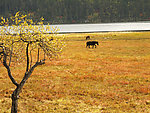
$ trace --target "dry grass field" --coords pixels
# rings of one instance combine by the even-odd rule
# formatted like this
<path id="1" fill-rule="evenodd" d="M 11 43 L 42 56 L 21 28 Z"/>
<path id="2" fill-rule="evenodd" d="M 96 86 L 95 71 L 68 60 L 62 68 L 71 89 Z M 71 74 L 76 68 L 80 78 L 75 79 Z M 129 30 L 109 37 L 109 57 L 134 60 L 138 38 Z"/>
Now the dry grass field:
<path id="1" fill-rule="evenodd" d="M 65 38 L 66 46 L 61 56 L 58 58 L 51 61 L 47 61 L 46 64 L 35 69 L 35 70 L 25 85 L 20 95 L 19 104 L 19 113 L 150 113 L 150 32 L 122 32 L 124 33 L 117 32 L 109 33 L 102 33 L 64 34 Z M 0 64 L 0 113 L 10 113 L 11 101 L 10 96 L 15 87 L 10 81 L 6 72 L 5 68 Z M 25 69 L 23 65 L 20 65 L 16 67 L 12 67 L 13 74 L 18 82 L 22 77 Z M 86 42 L 85 38 L 87 35 L 91 36 L 91 40 L 97 40 L 100 45 L 93 49 L 85 47 Z"/>

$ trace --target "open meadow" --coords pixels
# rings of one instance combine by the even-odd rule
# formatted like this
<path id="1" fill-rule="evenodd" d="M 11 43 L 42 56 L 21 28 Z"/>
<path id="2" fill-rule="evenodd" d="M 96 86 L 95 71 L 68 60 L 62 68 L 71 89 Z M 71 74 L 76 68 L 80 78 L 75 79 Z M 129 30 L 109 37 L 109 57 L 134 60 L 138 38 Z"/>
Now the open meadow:
<path id="1" fill-rule="evenodd" d="M 20 95 L 18 108 L 20 113 L 149 113 L 150 111 L 150 32 L 110 32 L 106 33 L 97 33 L 63 34 L 58 34 L 58 36 L 65 36 L 65 40 L 66 46 L 63 51 L 61 56 L 51 61 L 46 61 L 46 63 L 42 66 L 37 67 L 25 85 Z M 4 67 L 0 64 L 0 113 L 10 113 L 11 101 L 10 97 L 15 87 L 11 82 Z M 24 65 L 19 65 L 12 68 L 13 74 L 18 81 L 22 78 L 25 71 Z M 89 35 L 91 36 L 91 40 L 95 40 L 99 42 L 99 46 L 96 48 L 86 48 L 86 44 L 87 40 L 84 38 Z"/>

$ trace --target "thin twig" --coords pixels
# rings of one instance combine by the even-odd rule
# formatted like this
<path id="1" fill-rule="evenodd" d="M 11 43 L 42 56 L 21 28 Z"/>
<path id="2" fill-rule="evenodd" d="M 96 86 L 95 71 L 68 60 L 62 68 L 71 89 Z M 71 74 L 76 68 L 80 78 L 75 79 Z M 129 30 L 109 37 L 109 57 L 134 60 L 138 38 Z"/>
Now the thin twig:
<path id="1" fill-rule="evenodd" d="M 10 55 L 9 65 L 10 67 L 12 55 L 13 49 L 13 42 L 12 40 L 12 45 Z"/>

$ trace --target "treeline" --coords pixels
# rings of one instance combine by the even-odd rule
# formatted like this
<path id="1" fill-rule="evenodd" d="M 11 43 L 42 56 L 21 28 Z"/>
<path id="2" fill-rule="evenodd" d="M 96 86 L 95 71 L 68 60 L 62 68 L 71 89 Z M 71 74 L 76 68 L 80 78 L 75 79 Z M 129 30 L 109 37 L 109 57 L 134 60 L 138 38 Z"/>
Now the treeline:
<path id="1" fill-rule="evenodd" d="M 150 0 L 0 0 L 0 16 L 4 16 L 7 17 L 13 15 L 15 12 L 20 11 L 24 13 L 30 13 L 30 14 L 35 20 L 40 17 L 44 17 L 46 22 L 53 23 L 51 24 L 58 23 L 90 23 L 111 22 L 116 22 L 141 21 L 145 21 L 150 20 Z"/>

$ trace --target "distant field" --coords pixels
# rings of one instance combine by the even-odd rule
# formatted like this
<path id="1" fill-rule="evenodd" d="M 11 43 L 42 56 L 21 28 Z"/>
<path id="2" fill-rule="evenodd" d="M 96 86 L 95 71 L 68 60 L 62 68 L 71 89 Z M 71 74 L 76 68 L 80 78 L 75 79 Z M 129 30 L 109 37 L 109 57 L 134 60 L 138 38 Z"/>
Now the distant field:
<path id="1" fill-rule="evenodd" d="M 25 85 L 20 95 L 19 104 L 19 113 L 101 113 L 149 113 L 150 109 L 150 32 L 109 32 L 107 33 L 100 33 L 66 34 L 59 34 L 56 36 L 64 36 L 65 38 L 66 46 L 61 56 L 58 58 L 51 61 L 47 61 L 46 64 L 35 69 L 35 70 Z M 1 113 L 10 113 L 11 101 L 10 97 L 13 90 L 15 86 L 13 86 L 8 77 L 6 71 L 0 63 L 0 107 Z M 85 36 L 91 36 L 91 40 L 97 40 L 100 45 L 93 49 L 84 47 L 86 43 Z M 12 68 L 14 75 L 19 82 L 23 75 L 19 74 L 24 72 L 24 68 L 20 64 L 20 66 Z"/>

